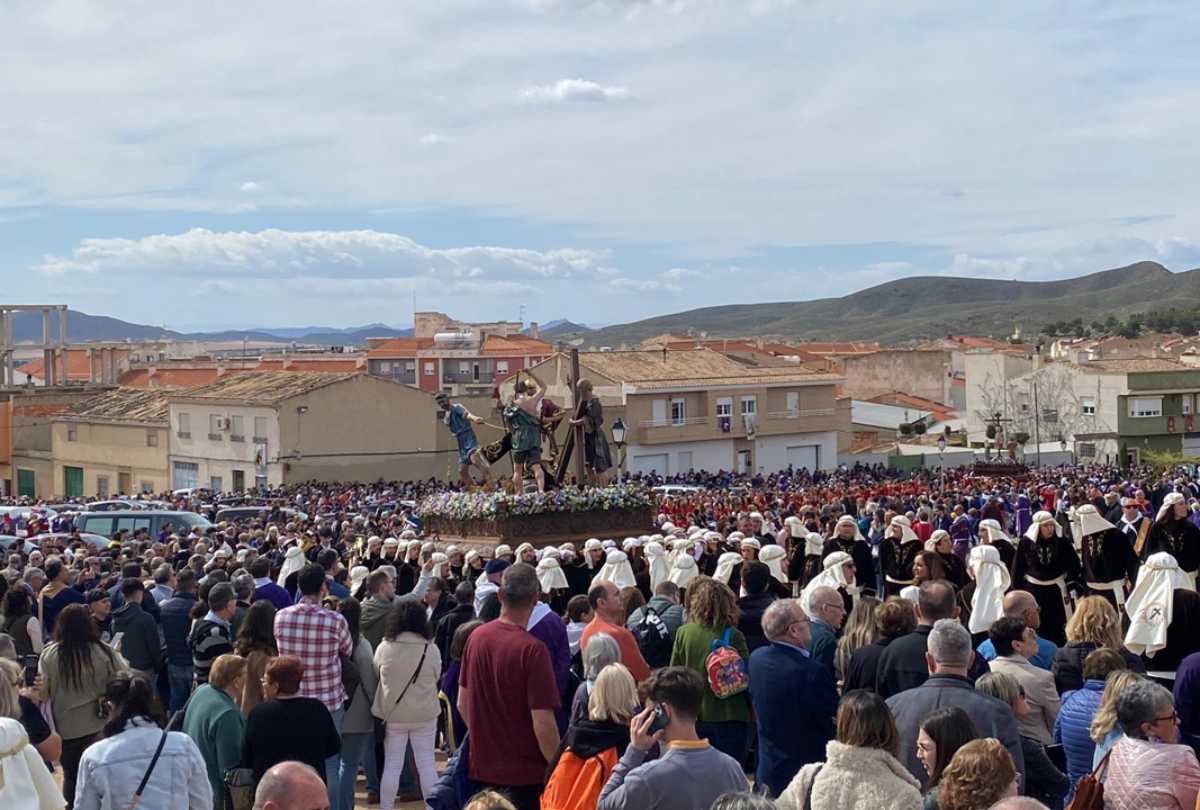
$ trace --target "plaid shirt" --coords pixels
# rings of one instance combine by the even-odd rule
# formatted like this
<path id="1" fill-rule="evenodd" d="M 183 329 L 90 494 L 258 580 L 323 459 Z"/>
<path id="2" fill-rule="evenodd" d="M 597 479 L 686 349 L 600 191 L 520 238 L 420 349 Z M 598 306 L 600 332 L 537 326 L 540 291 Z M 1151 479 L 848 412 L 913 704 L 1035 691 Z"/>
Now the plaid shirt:
<path id="1" fill-rule="evenodd" d="M 307 601 L 302 602 L 279 611 L 275 616 L 274 629 L 279 654 L 297 656 L 304 665 L 304 673 L 299 695 L 320 700 L 333 712 L 342 709 L 346 696 L 341 680 L 341 664 L 339 656 L 349 656 L 352 650 L 351 639 L 347 623 L 343 615 Z"/>

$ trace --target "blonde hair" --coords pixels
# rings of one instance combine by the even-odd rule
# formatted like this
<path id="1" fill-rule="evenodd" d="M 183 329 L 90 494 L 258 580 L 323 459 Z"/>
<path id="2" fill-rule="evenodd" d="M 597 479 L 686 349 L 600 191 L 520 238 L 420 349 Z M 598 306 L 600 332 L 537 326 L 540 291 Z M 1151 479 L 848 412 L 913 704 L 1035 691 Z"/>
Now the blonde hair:
<path id="1" fill-rule="evenodd" d="M 209 684 L 216 689 L 225 689 L 246 672 L 246 659 L 239 655 L 228 653 L 217 657 L 212 664 L 209 676 Z"/>
<path id="2" fill-rule="evenodd" d="M 463 810 L 517 810 L 512 802 L 501 793 L 489 789 L 478 793 L 468 801 Z"/>
<path id="3" fill-rule="evenodd" d="M 593 721 L 607 721 L 627 725 L 637 711 L 638 701 L 636 682 L 628 669 L 622 663 L 613 663 L 604 667 L 596 679 L 588 700 L 588 718 Z"/>
<path id="4" fill-rule="evenodd" d="M 23 673 L 21 666 L 10 659 L 0 659 L 0 717 L 4 717 L 19 720 L 21 716 L 18 687 L 21 681 Z"/>
<path id="5" fill-rule="evenodd" d="M 1111 673 L 1107 676 L 1100 703 L 1093 717 L 1089 730 L 1090 736 L 1094 742 L 1101 743 L 1110 732 L 1118 726 L 1117 705 L 1120 694 L 1129 686 L 1141 679 L 1140 675 L 1130 670 L 1118 670 Z"/>
<path id="6" fill-rule="evenodd" d="M 1109 601 L 1101 596 L 1088 596 L 1077 602 L 1074 613 L 1066 625 L 1066 637 L 1069 643 L 1088 643 L 1118 651 L 1122 645 L 1121 622 L 1118 614 Z"/>
<path id="7" fill-rule="evenodd" d="M 880 636 L 875 621 L 875 614 L 880 605 L 880 600 L 870 596 L 859 596 L 843 630 L 843 634 L 836 647 L 834 664 L 837 677 L 844 681 L 852 653 L 874 642 Z"/>
<path id="8" fill-rule="evenodd" d="M 938 787 L 938 807 L 942 810 L 984 810 L 1005 797 L 1017 774 L 1012 758 L 1006 748 L 996 738 L 984 738 L 970 741 L 961 747 L 954 755 L 944 772 Z"/>

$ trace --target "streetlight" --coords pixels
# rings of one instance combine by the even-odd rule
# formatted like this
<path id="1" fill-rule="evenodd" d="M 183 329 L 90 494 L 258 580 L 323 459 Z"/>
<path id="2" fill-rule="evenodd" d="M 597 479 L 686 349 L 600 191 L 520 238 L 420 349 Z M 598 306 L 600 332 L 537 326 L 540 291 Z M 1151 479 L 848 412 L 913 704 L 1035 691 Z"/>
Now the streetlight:
<path id="1" fill-rule="evenodd" d="M 945 474 L 944 459 L 944 452 L 947 444 L 945 435 L 944 433 L 938 437 L 937 442 L 939 457 L 939 470 L 942 481 L 942 487 L 944 490 L 944 478 Z"/>
<path id="2" fill-rule="evenodd" d="M 619 453 L 619 471 L 618 481 L 624 478 L 625 454 L 624 449 L 627 429 L 622 419 L 618 418 L 612 424 L 611 429 L 613 441 L 617 448 Z"/>

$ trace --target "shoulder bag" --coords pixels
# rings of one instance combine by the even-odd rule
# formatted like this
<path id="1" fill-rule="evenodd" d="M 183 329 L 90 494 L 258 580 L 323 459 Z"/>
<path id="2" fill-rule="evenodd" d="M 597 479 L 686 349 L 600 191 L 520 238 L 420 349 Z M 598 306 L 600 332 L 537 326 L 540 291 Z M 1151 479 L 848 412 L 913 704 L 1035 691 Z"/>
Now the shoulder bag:
<path id="1" fill-rule="evenodd" d="M 421 655 L 418 665 L 411 678 L 404 688 L 395 702 L 387 712 L 388 715 L 401 703 L 410 687 L 415 683 L 419 676 L 430 645 L 427 641 Z M 381 741 L 386 738 L 386 719 L 382 718 L 374 717 L 374 727 L 376 739 Z"/>
<path id="2" fill-rule="evenodd" d="M 1095 769 L 1089 774 L 1082 777 L 1076 787 L 1075 793 L 1070 804 L 1067 806 L 1067 810 L 1105 810 L 1103 779 L 1111 753 L 1111 748 Z"/>
<path id="3" fill-rule="evenodd" d="M 162 731 L 157 747 L 127 809 L 128 810 L 136 810 L 140 802 L 141 798 L 156 765 L 159 760 L 166 743 L 168 734 L 168 730 L 165 727 Z"/>

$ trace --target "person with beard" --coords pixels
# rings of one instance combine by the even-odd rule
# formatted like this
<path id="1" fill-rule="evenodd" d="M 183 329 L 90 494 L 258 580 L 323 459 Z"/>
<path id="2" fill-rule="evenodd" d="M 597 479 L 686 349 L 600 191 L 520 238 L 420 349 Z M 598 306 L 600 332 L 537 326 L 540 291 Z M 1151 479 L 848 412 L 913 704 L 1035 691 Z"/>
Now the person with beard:
<path id="1" fill-rule="evenodd" d="M 1033 595 L 1041 609 L 1041 635 L 1058 646 L 1066 644 L 1065 629 L 1068 618 L 1068 593 L 1082 590 L 1080 582 L 1082 571 L 1081 564 L 1072 542 L 1063 536 L 1061 527 L 1052 514 L 1045 511 L 1040 511 L 1033 516 L 1032 524 L 1018 545 L 1012 575 L 1014 589 L 1027 591 Z"/>
<path id="2" fill-rule="evenodd" d="M 884 575 L 885 598 L 898 595 L 905 586 L 912 585 L 912 569 L 916 557 L 923 549 L 911 527 L 910 521 L 904 515 L 896 515 L 891 520 L 884 538 L 879 545 L 879 563 Z"/>
<path id="3" fill-rule="evenodd" d="M 875 564 L 870 545 L 860 532 L 857 523 L 851 515 L 842 515 L 835 523 L 833 535 L 825 542 L 821 555 L 822 559 L 835 551 L 841 551 L 850 555 L 855 563 L 857 578 L 864 588 L 873 589 L 876 582 Z"/>
<path id="4" fill-rule="evenodd" d="M 1173 492 L 1165 495 L 1162 505 L 1150 530 L 1148 541 L 1142 552 L 1143 559 L 1148 559 L 1150 555 L 1163 552 L 1170 554 L 1176 561 L 1180 569 L 1191 578 L 1194 586 L 1200 564 L 1200 530 L 1188 520 L 1188 506 L 1182 493 Z"/>
<path id="5" fill-rule="evenodd" d="M 981 545 L 990 545 L 995 547 L 1001 561 L 1007 569 L 1011 572 L 1016 553 L 1016 548 L 1005 533 L 998 521 L 989 519 L 980 521 L 979 528 L 979 539 Z"/>
<path id="6" fill-rule="evenodd" d="M 1137 556 L 1125 535 L 1099 513 L 1093 504 L 1085 504 L 1076 509 L 1075 522 L 1079 529 L 1083 580 L 1091 594 L 1103 596 L 1121 613 L 1125 603 L 1125 581 L 1136 583 L 1139 564 Z"/>
<path id="7" fill-rule="evenodd" d="M 515 553 L 518 562 L 521 562 L 536 568 L 538 557 L 536 549 L 531 543 L 525 542 L 518 546 Z"/>

